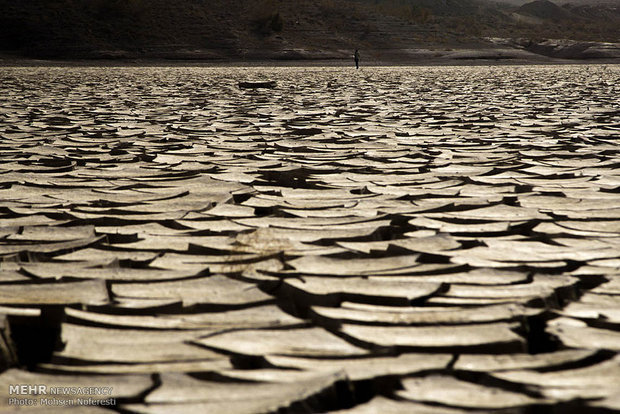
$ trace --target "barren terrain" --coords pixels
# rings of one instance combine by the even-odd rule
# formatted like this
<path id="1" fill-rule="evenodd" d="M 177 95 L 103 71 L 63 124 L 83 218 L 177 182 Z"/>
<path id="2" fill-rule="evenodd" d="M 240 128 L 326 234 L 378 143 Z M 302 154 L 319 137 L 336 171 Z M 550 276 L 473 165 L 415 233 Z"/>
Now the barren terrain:
<path id="1" fill-rule="evenodd" d="M 302 412 L 385 413 L 461 413 L 473 411 L 586 413 L 620 411 L 620 154 L 617 141 L 620 131 L 620 66 L 561 66 L 337 68 L 44 68 L 1 68 L 0 73 L 0 268 L 0 411 L 13 412 L 18 406 L 8 398 L 36 399 L 38 405 L 23 412 L 225 413 Z M 84 395 L 8 395 L 13 384 L 43 384 L 49 387 L 109 387 L 114 407 L 72 405 Z M 276 81 L 273 89 L 239 88 L 239 82 Z M 65 406 L 43 406 L 43 398 L 64 398 Z"/>

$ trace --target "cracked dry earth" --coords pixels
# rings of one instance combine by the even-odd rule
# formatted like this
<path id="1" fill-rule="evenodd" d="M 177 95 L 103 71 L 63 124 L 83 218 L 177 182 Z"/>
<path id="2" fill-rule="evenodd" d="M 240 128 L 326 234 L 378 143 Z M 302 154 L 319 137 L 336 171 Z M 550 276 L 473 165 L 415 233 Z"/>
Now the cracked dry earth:
<path id="1" fill-rule="evenodd" d="M 620 411 L 620 123 L 620 66 L 505 67 L 337 68 L 5 68 L 0 71 L 0 367 L 0 411 L 105 413 L 421 413 L 565 413 L 616 412 Z M 68 387 L 111 387 L 116 407 L 56 406 L 19 407 L 8 403 L 10 384 L 41 384 Z M 239 81 L 276 80 L 275 89 L 239 89 Z"/>

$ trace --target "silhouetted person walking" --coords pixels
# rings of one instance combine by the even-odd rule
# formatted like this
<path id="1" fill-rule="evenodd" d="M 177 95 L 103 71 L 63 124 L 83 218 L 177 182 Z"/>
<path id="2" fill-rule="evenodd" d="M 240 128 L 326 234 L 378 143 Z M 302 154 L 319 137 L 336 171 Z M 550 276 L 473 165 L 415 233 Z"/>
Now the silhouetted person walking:
<path id="1" fill-rule="evenodd" d="M 354 54 L 354 58 L 356 67 L 356 69 L 359 69 L 360 54 L 358 49 L 356 49 Z"/>

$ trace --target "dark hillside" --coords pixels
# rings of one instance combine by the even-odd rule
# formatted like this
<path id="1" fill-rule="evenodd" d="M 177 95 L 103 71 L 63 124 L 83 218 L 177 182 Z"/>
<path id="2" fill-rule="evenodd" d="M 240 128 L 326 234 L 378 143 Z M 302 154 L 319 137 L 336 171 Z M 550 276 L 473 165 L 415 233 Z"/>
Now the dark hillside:
<path id="1" fill-rule="evenodd" d="M 567 10 L 548 0 L 535 0 L 535 1 L 525 4 L 517 10 L 518 13 L 534 17 L 556 21 L 571 19 L 575 17 Z"/>
<path id="2" fill-rule="evenodd" d="M 0 51 L 19 56 L 54 58 L 117 58 L 226 59 L 325 59 L 349 57 L 351 49 L 362 48 L 378 59 L 382 56 L 400 56 L 416 49 L 438 50 L 493 47 L 485 38 L 515 38 L 537 41 L 546 38 L 617 42 L 620 38 L 620 14 L 615 6 L 560 6 L 545 0 L 536 1 L 518 8 L 480 0 L 300 0 L 295 2 L 279 0 L 93 0 L 0 0 Z"/>

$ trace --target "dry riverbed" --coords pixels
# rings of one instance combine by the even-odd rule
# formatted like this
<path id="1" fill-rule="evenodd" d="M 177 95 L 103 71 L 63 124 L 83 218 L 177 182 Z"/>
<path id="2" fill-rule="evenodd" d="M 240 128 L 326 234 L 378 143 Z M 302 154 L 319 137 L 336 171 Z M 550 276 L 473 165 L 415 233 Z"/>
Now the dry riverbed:
<path id="1" fill-rule="evenodd" d="M 497 410 L 504 412 L 612 412 L 620 409 L 620 107 L 620 65 L 564 66 L 333 68 L 151 68 L 3 67 L 0 74 L 0 411 L 164 413 L 227 412 L 457 413 Z M 274 88 L 251 88 L 256 81 L 275 81 Z M 17 385 L 40 386 L 34 393 Z"/>

